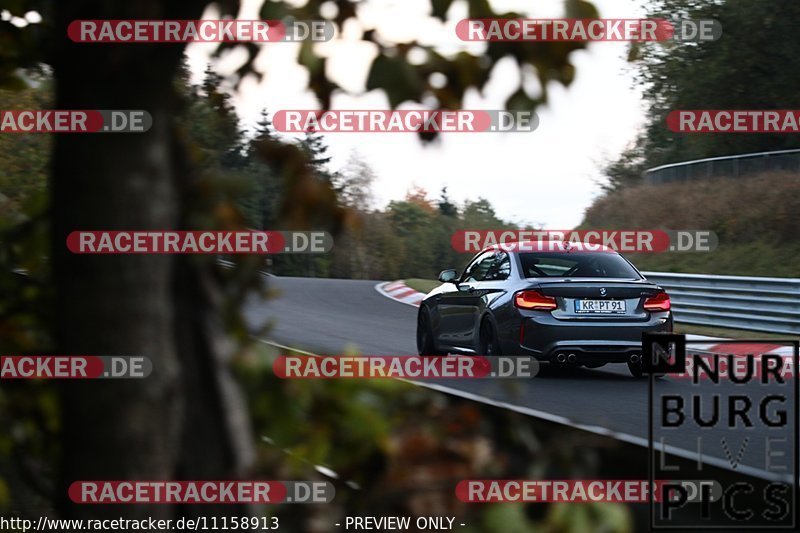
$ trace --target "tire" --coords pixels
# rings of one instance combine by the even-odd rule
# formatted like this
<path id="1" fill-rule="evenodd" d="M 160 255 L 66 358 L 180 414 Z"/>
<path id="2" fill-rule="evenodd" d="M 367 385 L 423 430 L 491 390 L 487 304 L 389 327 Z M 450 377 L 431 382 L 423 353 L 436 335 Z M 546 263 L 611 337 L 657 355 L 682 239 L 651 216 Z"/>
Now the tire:
<path id="1" fill-rule="evenodd" d="M 418 319 L 416 336 L 417 344 L 417 349 L 420 356 L 438 356 L 445 355 L 435 349 L 434 339 L 434 335 L 429 313 L 423 306 L 418 314 Z"/>
<path id="2" fill-rule="evenodd" d="M 489 320 L 484 320 L 480 332 L 480 353 L 477 355 L 492 356 L 496 356 L 501 355 L 499 344 L 494 326 L 492 324 Z"/>
<path id="3" fill-rule="evenodd" d="M 643 367 L 641 363 L 635 363 L 627 362 L 627 364 L 629 371 L 633 377 L 639 379 L 643 377 Z"/>
<path id="4" fill-rule="evenodd" d="M 643 377 L 646 377 L 643 371 L 643 367 L 642 363 L 632 363 L 628 362 L 627 364 L 630 372 L 633 377 L 639 379 Z M 666 375 L 662 373 L 656 373 L 654 375 L 656 379 L 661 379 Z"/>

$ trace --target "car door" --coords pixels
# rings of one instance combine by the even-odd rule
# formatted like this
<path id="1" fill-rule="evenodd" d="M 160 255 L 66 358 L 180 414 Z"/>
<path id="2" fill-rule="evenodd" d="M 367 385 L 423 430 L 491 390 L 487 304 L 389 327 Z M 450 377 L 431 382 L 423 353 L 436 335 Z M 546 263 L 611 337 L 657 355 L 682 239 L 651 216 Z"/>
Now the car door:
<path id="1" fill-rule="evenodd" d="M 457 283 L 449 284 L 444 291 L 436 297 L 439 320 L 437 335 L 438 344 L 442 347 L 451 348 L 465 347 L 464 342 L 465 331 L 469 328 L 470 308 L 474 303 L 476 296 L 473 290 L 473 280 L 481 261 L 491 254 L 487 252 L 482 252 L 475 256 L 465 269 Z"/>
<path id="2" fill-rule="evenodd" d="M 463 349 L 474 350 L 477 334 L 475 325 L 482 310 L 486 306 L 485 297 L 487 292 L 492 290 L 491 285 L 507 278 L 510 262 L 506 253 L 501 251 L 491 250 L 479 254 L 466 268 L 457 285 L 454 284 L 452 290 L 442 294 L 439 302 L 440 324 L 439 344 L 445 346 Z"/>
<path id="3" fill-rule="evenodd" d="M 470 340 L 475 350 L 480 350 L 480 323 L 486 309 L 491 306 L 493 301 L 508 290 L 508 279 L 511 273 L 511 260 L 508 253 L 498 250 L 481 266 L 480 279 L 476 279 L 471 285 L 472 293 L 475 297 L 475 305 L 470 308 L 471 314 L 471 335 Z"/>

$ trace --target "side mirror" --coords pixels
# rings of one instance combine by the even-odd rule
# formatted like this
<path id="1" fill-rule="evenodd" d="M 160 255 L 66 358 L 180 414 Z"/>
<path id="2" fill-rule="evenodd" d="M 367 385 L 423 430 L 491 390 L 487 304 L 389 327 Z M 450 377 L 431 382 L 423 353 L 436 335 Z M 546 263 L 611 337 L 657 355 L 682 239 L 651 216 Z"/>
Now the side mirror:
<path id="1" fill-rule="evenodd" d="M 438 280 L 443 283 L 455 283 L 458 277 L 458 272 L 454 269 L 443 270 L 439 275 Z"/>

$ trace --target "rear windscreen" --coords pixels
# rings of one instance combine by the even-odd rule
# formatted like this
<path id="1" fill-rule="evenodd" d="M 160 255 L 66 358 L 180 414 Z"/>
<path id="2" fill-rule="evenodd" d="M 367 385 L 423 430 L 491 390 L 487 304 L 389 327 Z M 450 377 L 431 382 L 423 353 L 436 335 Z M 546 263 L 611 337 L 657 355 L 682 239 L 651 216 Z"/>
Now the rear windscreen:
<path id="1" fill-rule="evenodd" d="M 642 279 L 637 271 L 621 256 L 611 253 L 587 252 L 531 252 L 519 254 L 522 266 L 523 275 L 527 278 L 546 277 L 593 278 L 591 277 L 611 278 Z"/>

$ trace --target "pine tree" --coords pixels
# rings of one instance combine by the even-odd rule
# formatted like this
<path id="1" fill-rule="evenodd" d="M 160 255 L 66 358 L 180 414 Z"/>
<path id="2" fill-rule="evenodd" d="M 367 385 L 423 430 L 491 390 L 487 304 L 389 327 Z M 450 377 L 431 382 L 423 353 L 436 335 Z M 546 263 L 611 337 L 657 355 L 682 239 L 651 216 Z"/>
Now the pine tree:
<path id="1" fill-rule="evenodd" d="M 328 154 L 328 146 L 322 134 L 311 128 L 305 132 L 304 136 L 301 143 L 308 156 L 310 166 L 319 179 L 332 184 L 335 180 L 335 175 L 326 167 L 332 158 Z"/>
<path id="2" fill-rule="evenodd" d="M 198 143 L 208 159 L 203 160 L 204 168 L 210 168 L 214 165 L 219 164 L 229 166 L 236 166 L 237 155 L 236 151 L 241 148 L 242 133 L 239 127 L 239 119 L 230 97 L 222 88 L 223 78 L 208 65 L 201 86 L 186 116 L 184 125 Z"/>
<path id="3" fill-rule="evenodd" d="M 256 124 L 254 140 L 277 140 L 273 124 L 268 111 L 265 107 L 261 112 L 260 117 Z"/>
<path id="4" fill-rule="evenodd" d="M 438 208 L 441 215 L 449 217 L 458 217 L 458 211 L 456 205 L 451 202 L 448 195 L 446 186 L 441 189 L 440 197 L 438 203 Z"/>
<path id="5" fill-rule="evenodd" d="M 262 109 L 259 119 L 252 134 L 243 134 L 236 149 L 237 153 L 241 154 L 241 159 L 243 163 L 240 168 L 240 173 L 250 184 L 251 188 L 248 194 L 239 202 L 245 216 L 251 226 L 258 229 L 275 229 L 277 213 L 281 194 L 280 177 L 276 171 L 257 154 L 259 142 L 281 142 L 275 135 L 270 116 L 266 109 Z"/>

